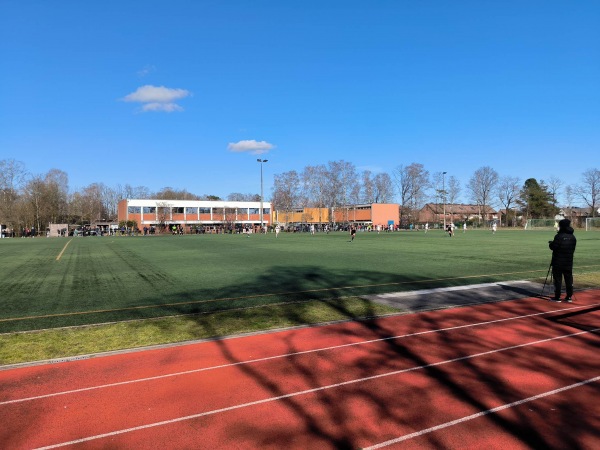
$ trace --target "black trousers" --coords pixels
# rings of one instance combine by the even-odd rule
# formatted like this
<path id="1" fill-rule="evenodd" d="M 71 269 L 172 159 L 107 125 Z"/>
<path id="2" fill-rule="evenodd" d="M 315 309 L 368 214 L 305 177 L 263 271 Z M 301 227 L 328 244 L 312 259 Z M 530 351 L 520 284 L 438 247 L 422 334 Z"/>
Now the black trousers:
<path id="1" fill-rule="evenodd" d="M 567 267 L 553 266 L 552 271 L 555 293 L 555 297 L 560 297 L 562 285 L 562 279 L 564 278 L 566 293 L 566 297 L 572 297 L 573 293 L 573 280 L 572 267 Z"/>

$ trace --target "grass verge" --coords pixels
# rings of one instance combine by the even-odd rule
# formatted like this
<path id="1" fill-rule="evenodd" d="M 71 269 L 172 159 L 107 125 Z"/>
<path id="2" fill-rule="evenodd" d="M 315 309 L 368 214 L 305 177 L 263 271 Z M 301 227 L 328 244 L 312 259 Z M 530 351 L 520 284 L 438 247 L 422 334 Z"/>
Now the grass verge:
<path id="1" fill-rule="evenodd" d="M 207 314 L 158 318 L 98 325 L 15 333 L 0 335 L 0 365 L 12 364 L 68 357 L 141 347 L 240 334 L 301 325 L 315 324 L 334 321 L 372 317 L 392 313 L 398 313 L 397 309 L 374 303 L 355 297 L 347 298 L 269 305 L 253 308 Z"/>

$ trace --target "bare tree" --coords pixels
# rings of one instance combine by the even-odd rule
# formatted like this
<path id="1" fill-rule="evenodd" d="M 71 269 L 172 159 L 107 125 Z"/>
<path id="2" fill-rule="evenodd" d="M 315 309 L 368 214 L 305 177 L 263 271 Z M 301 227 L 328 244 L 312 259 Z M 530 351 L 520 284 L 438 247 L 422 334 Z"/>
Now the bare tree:
<path id="1" fill-rule="evenodd" d="M 555 207 L 558 205 L 558 194 L 563 184 L 562 180 L 552 174 L 546 184 L 548 192 L 549 192 L 552 198 L 552 202 Z M 543 181 L 542 179 L 542 183 L 544 183 Z"/>
<path id="2" fill-rule="evenodd" d="M 565 187 L 564 193 L 565 203 L 563 207 L 566 216 L 572 220 L 573 220 L 573 207 L 575 196 L 575 191 L 573 187 L 569 185 Z"/>
<path id="3" fill-rule="evenodd" d="M 372 176 L 372 172 L 368 170 L 364 170 L 361 174 L 362 187 L 361 185 L 362 191 L 361 202 L 368 204 L 375 203 L 375 189 L 374 180 Z"/>
<path id="4" fill-rule="evenodd" d="M 445 188 L 446 197 L 448 204 L 448 208 L 451 215 L 451 220 L 453 223 L 454 206 L 458 201 L 461 190 L 460 181 L 453 175 L 448 178 Z"/>
<path id="5" fill-rule="evenodd" d="M 358 178 L 354 164 L 341 160 L 337 161 L 328 161 L 329 184 L 330 190 L 328 196 L 330 200 L 330 206 L 336 208 L 342 208 L 343 214 L 343 222 L 349 222 L 349 205 L 356 197 Z"/>
<path id="6" fill-rule="evenodd" d="M 102 199 L 102 185 L 98 183 L 94 183 L 81 190 L 81 192 L 76 192 L 71 196 L 70 205 L 70 213 L 72 217 L 72 221 L 84 224 L 87 223 L 91 223 L 100 219 L 104 214 Z"/>
<path id="7" fill-rule="evenodd" d="M 116 220 L 118 216 L 118 203 L 122 198 L 119 194 L 119 188 L 112 188 L 101 184 L 101 201 L 103 205 L 103 208 L 106 212 L 105 220 Z"/>
<path id="8" fill-rule="evenodd" d="M 158 201 L 156 204 L 156 215 L 158 223 L 159 228 L 164 232 L 167 227 L 168 223 L 171 219 L 171 211 L 172 205 L 167 201 Z"/>
<path id="9" fill-rule="evenodd" d="M 301 175 L 302 188 L 303 196 L 306 200 L 308 206 L 316 207 L 319 208 L 319 215 L 318 220 L 321 224 L 323 220 L 321 213 L 321 209 L 330 205 L 326 205 L 325 201 L 327 197 L 327 189 L 329 176 L 325 165 L 317 165 L 315 166 L 306 166 Z"/>
<path id="10" fill-rule="evenodd" d="M 394 188 L 392 179 L 388 173 L 379 173 L 375 175 L 373 180 L 374 188 L 374 203 L 392 203 L 394 196 Z"/>
<path id="11" fill-rule="evenodd" d="M 19 213 L 16 209 L 19 199 L 19 194 L 26 181 L 27 175 L 24 163 L 12 159 L 0 160 L 0 223 L 7 225 L 13 229 L 19 225 Z"/>
<path id="12" fill-rule="evenodd" d="M 430 185 L 429 176 L 429 172 L 425 170 L 423 165 L 418 163 L 413 163 L 408 166 L 400 166 L 395 169 L 394 175 L 401 199 L 400 223 L 402 223 L 406 214 L 410 215 L 414 213 L 423 206 L 426 198 L 426 193 Z"/>
<path id="13" fill-rule="evenodd" d="M 236 227 L 237 217 L 237 212 L 235 207 L 226 207 L 222 208 L 224 224 L 226 230 L 233 233 Z"/>
<path id="14" fill-rule="evenodd" d="M 41 176 L 33 176 L 26 184 L 23 190 L 23 196 L 24 204 L 26 207 L 23 212 L 26 214 L 26 225 L 35 227 L 39 231 L 42 227 L 43 220 L 42 215 L 42 209 L 44 193 L 44 183 Z"/>
<path id="15" fill-rule="evenodd" d="M 317 165 L 315 166 L 306 166 L 301 175 L 302 188 L 303 194 L 306 198 L 309 206 L 321 208 L 326 207 L 327 186 L 329 177 L 327 169 L 325 165 Z"/>
<path id="16" fill-rule="evenodd" d="M 448 202 L 452 204 L 458 203 L 460 195 L 462 189 L 459 180 L 454 176 L 450 176 L 448 180 L 446 189 L 447 193 Z"/>
<path id="17" fill-rule="evenodd" d="M 486 217 L 490 204 L 494 190 L 498 182 L 499 177 L 497 172 L 489 166 L 484 166 L 475 171 L 467 186 L 471 194 L 471 199 L 481 208 L 481 216 Z"/>
<path id="18" fill-rule="evenodd" d="M 227 196 L 227 200 L 230 201 L 234 201 L 255 202 L 259 202 L 260 200 L 260 195 L 258 194 L 248 194 L 236 193 L 232 193 Z"/>
<path id="19" fill-rule="evenodd" d="M 24 186 L 22 190 L 21 213 L 24 219 L 24 225 L 33 226 L 38 230 L 42 230 L 50 223 L 56 223 L 67 220 L 68 181 L 66 173 L 56 169 L 52 169 L 45 176 L 39 175 L 32 176 Z"/>
<path id="20" fill-rule="evenodd" d="M 164 187 L 163 189 L 153 195 L 154 198 L 164 200 L 197 200 L 200 198 L 195 195 L 190 193 L 186 190 L 178 190 L 171 187 Z"/>
<path id="21" fill-rule="evenodd" d="M 272 197 L 272 201 L 276 208 L 286 213 L 285 218 L 285 222 L 289 222 L 289 215 L 296 206 L 301 196 L 300 189 L 300 179 L 298 173 L 295 171 L 290 171 L 274 176 L 274 184 Z"/>
<path id="22" fill-rule="evenodd" d="M 433 194 L 430 198 L 437 204 L 442 203 L 446 195 L 446 191 L 444 183 L 445 177 L 445 172 L 436 172 L 431 175 L 430 185 L 433 190 Z"/>
<path id="23" fill-rule="evenodd" d="M 575 188 L 576 195 L 582 199 L 590 208 L 592 217 L 596 217 L 597 214 L 598 204 L 600 200 L 600 170 L 594 168 L 586 170 L 582 175 L 582 183 Z"/>
<path id="24" fill-rule="evenodd" d="M 47 222 L 58 223 L 66 222 L 68 210 L 68 196 L 69 192 L 68 181 L 68 177 L 67 173 L 58 169 L 51 169 L 46 175 L 44 179 L 44 213 Z"/>
<path id="25" fill-rule="evenodd" d="M 504 176 L 499 179 L 497 190 L 498 199 L 505 209 L 506 213 L 506 221 L 505 226 L 508 226 L 510 209 L 511 205 L 515 204 L 517 198 L 519 197 L 521 188 L 521 180 L 517 177 Z M 516 214 L 513 214 L 513 226 L 515 225 L 514 221 L 516 218 Z"/>

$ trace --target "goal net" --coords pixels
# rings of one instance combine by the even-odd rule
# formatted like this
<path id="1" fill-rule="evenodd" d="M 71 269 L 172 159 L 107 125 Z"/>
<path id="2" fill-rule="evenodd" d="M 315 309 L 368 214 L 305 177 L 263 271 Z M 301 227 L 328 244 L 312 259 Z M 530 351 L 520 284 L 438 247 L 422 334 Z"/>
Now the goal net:
<path id="1" fill-rule="evenodd" d="M 544 230 L 557 229 L 558 225 L 558 221 L 554 219 L 528 219 L 526 223 L 525 230 Z"/>
<path id="2" fill-rule="evenodd" d="M 596 217 L 592 218 L 586 218 L 586 228 L 585 226 L 586 231 L 596 231 L 600 230 L 600 217 Z"/>

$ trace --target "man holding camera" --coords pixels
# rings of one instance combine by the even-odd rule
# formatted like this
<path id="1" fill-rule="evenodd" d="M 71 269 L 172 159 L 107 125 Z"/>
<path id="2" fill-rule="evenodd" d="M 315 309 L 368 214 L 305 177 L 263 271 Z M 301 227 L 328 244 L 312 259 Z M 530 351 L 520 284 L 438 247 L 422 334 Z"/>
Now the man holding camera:
<path id="1" fill-rule="evenodd" d="M 554 286 L 555 292 L 553 300 L 559 302 L 561 293 L 562 282 L 563 276 L 565 281 L 566 293 L 565 301 L 572 302 L 573 290 L 573 276 L 572 272 L 573 266 L 573 257 L 576 246 L 576 239 L 574 235 L 574 231 L 570 224 L 570 219 L 562 219 L 558 224 L 558 231 L 553 240 L 549 242 L 549 247 L 552 251 L 552 273 L 554 280 Z"/>

